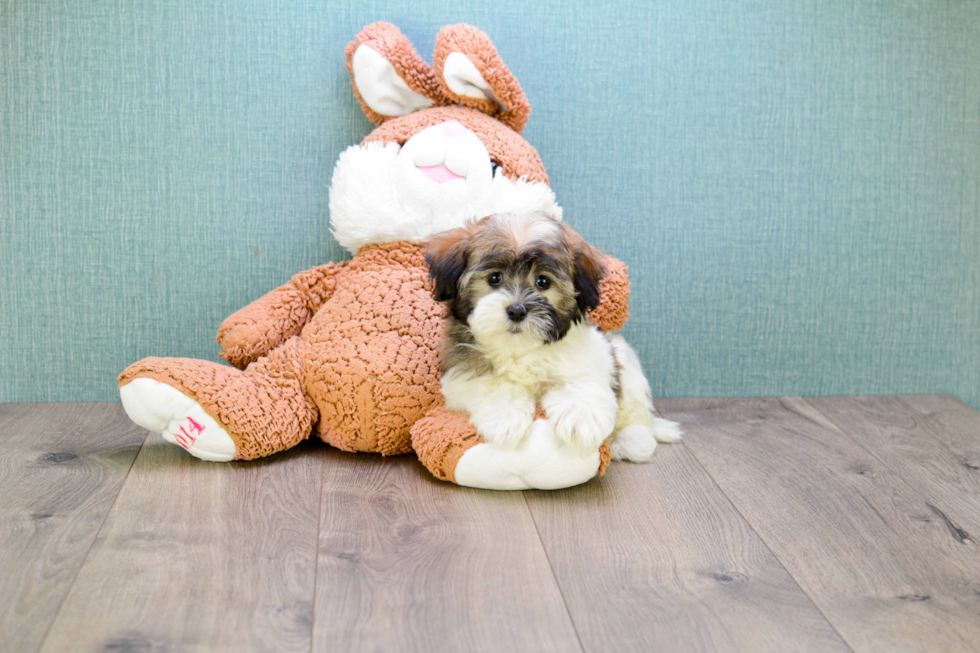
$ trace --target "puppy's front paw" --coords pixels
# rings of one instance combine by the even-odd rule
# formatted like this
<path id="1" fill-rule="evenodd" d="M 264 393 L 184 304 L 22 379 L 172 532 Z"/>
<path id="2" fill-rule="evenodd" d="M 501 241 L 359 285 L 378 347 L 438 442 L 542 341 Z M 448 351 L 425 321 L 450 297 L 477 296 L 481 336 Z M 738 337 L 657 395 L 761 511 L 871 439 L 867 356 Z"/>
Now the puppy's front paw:
<path id="1" fill-rule="evenodd" d="M 565 388 L 549 392 L 544 398 L 542 404 L 559 440 L 584 455 L 597 451 L 601 444 L 612 432 L 615 426 L 618 405 L 612 391 L 591 393 L 570 391 Z"/>
<path id="2" fill-rule="evenodd" d="M 502 448 L 516 448 L 524 441 L 532 426 L 534 415 L 534 405 L 521 401 L 519 405 L 508 405 L 500 406 L 495 410 L 478 415 L 471 415 L 471 420 L 478 432 L 486 442 Z"/>

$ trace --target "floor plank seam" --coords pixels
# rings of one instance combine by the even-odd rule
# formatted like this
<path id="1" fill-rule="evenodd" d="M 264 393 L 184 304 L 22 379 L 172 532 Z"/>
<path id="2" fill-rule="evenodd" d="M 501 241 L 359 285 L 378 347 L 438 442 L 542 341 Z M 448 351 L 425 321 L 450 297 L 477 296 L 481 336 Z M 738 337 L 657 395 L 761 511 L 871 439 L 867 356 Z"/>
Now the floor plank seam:
<path id="1" fill-rule="evenodd" d="M 561 584 L 558 578 L 541 534 L 533 512 L 528 504 L 525 492 L 521 490 L 521 495 L 535 528 L 536 535 L 538 536 L 540 544 L 556 586 L 562 599 L 563 605 L 580 647 L 581 653 L 586 653 L 586 649 L 583 642 L 570 610 Z"/>
<path id="2" fill-rule="evenodd" d="M 682 439 L 681 444 L 696 463 L 705 473 L 721 494 L 750 529 L 771 554 L 774 559 L 822 617 L 837 635 L 842 643 L 851 651 L 855 651 L 854 647 L 848 642 L 812 597 L 800 584 L 762 535 L 748 519 L 738 506 L 725 491 L 706 467 L 686 443 Z"/>
<path id="3" fill-rule="evenodd" d="M 311 604 L 311 619 L 310 652 L 313 653 L 315 648 L 315 641 L 314 637 L 316 622 L 316 606 L 318 574 L 318 566 L 320 554 L 320 540 L 322 529 L 323 496 L 324 480 L 327 458 L 322 448 L 317 448 L 321 452 L 320 487 L 318 493 L 318 521 L 316 533 L 316 539 L 314 569 L 314 577 L 313 594 Z"/>
<path id="4" fill-rule="evenodd" d="M 920 492 L 898 471 L 873 451 L 869 449 L 853 436 L 839 423 L 805 398 L 801 398 L 807 405 L 827 420 L 830 425 L 862 451 L 866 453 L 877 461 L 890 472 L 915 496 L 922 500 L 924 505 L 934 513 L 937 509 L 930 502 L 931 500 Z M 975 542 L 979 541 L 976 536 L 965 529 L 959 524 L 953 524 L 946 516 L 946 512 L 940 511 L 942 518 L 951 532 L 958 530 L 965 534 L 968 540 Z M 919 412 L 913 407 L 906 404 L 899 397 L 899 401 L 913 412 Z M 942 442 L 935 438 L 931 438 L 936 446 L 945 446 Z"/>
<path id="5" fill-rule="evenodd" d="M 139 456 L 152 434 L 148 430 L 139 450 L 133 458 L 119 486 L 119 490 L 114 497 L 105 514 L 77 569 L 76 569 L 71 581 L 60 602 L 54 616 L 39 643 L 36 651 L 42 651 L 54 625 L 58 620 L 62 610 L 81 571 L 87 563 L 95 544 L 116 504 L 125 487 L 132 469 Z"/>

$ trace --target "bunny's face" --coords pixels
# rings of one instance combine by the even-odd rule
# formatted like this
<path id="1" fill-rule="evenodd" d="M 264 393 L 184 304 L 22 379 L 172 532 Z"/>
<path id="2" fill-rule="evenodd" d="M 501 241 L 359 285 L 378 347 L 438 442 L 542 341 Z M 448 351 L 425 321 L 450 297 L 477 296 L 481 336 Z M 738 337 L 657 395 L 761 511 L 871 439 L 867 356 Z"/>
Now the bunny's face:
<path id="1" fill-rule="evenodd" d="M 384 22 L 369 25 L 346 50 L 355 93 L 368 117 L 379 126 L 359 145 L 350 147 L 340 156 L 332 178 L 330 204 L 332 231 L 339 242 L 353 253 L 364 245 L 403 240 L 422 242 L 434 235 L 490 214 L 517 211 L 537 211 L 562 219 L 538 153 L 518 134 L 531 111 L 517 82 L 505 67 L 485 34 L 464 24 L 441 29 L 436 44 L 435 71 L 424 62 L 397 28 Z"/>

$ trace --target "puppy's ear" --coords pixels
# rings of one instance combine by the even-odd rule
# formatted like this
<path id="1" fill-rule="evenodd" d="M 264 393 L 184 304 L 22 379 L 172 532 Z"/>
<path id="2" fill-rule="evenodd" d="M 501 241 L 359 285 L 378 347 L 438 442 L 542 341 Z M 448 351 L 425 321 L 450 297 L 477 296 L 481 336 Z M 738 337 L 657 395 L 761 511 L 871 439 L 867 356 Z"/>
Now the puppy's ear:
<path id="1" fill-rule="evenodd" d="M 429 269 L 429 275 L 435 286 L 435 299 L 440 302 L 452 300 L 456 297 L 459 281 L 468 266 L 469 250 L 469 230 L 465 228 L 458 228 L 439 235 L 430 240 L 426 247 L 426 259 Z"/>
<path id="2" fill-rule="evenodd" d="M 604 256 L 601 251 L 591 246 L 579 235 L 563 224 L 562 225 L 569 237 L 574 262 L 573 283 L 577 294 L 577 302 L 581 311 L 585 313 L 596 309 L 600 305 L 599 285 L 605 271 Z"/>

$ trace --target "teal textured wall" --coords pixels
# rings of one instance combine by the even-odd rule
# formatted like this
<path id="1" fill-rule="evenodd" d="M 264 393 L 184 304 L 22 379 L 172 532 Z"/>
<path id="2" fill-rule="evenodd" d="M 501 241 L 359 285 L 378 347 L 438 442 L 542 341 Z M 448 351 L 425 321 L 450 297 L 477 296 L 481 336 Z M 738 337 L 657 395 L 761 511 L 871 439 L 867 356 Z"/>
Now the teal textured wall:
<path id="1" fill-rule="evenodd" d="M 950 392 L 980 409 L 980 5 L 967 2 L 712 2 L 696 0 L 657 3 L 484 1 L 233 2 L 0 2 L 0 401 L 115 400 L 115 376 L 126 364 L 148 354 L 218 359 L 214 334 L 222 318 L 301 270 L 344 255 L 328 233 L 327 184 L 337 154 L 371 128 L 351 96 L 342 49 L 364 24 L 383 19 L 399 24 L 428 58 L 439 26 L 464 20 L 486 30 L 524 86 L 534 109 L 525 136 L 538 147 L 572 226 L 631 265 L 633 315 L 626 333 L 645 361 L 655 394 L 665 396 Z"/>

